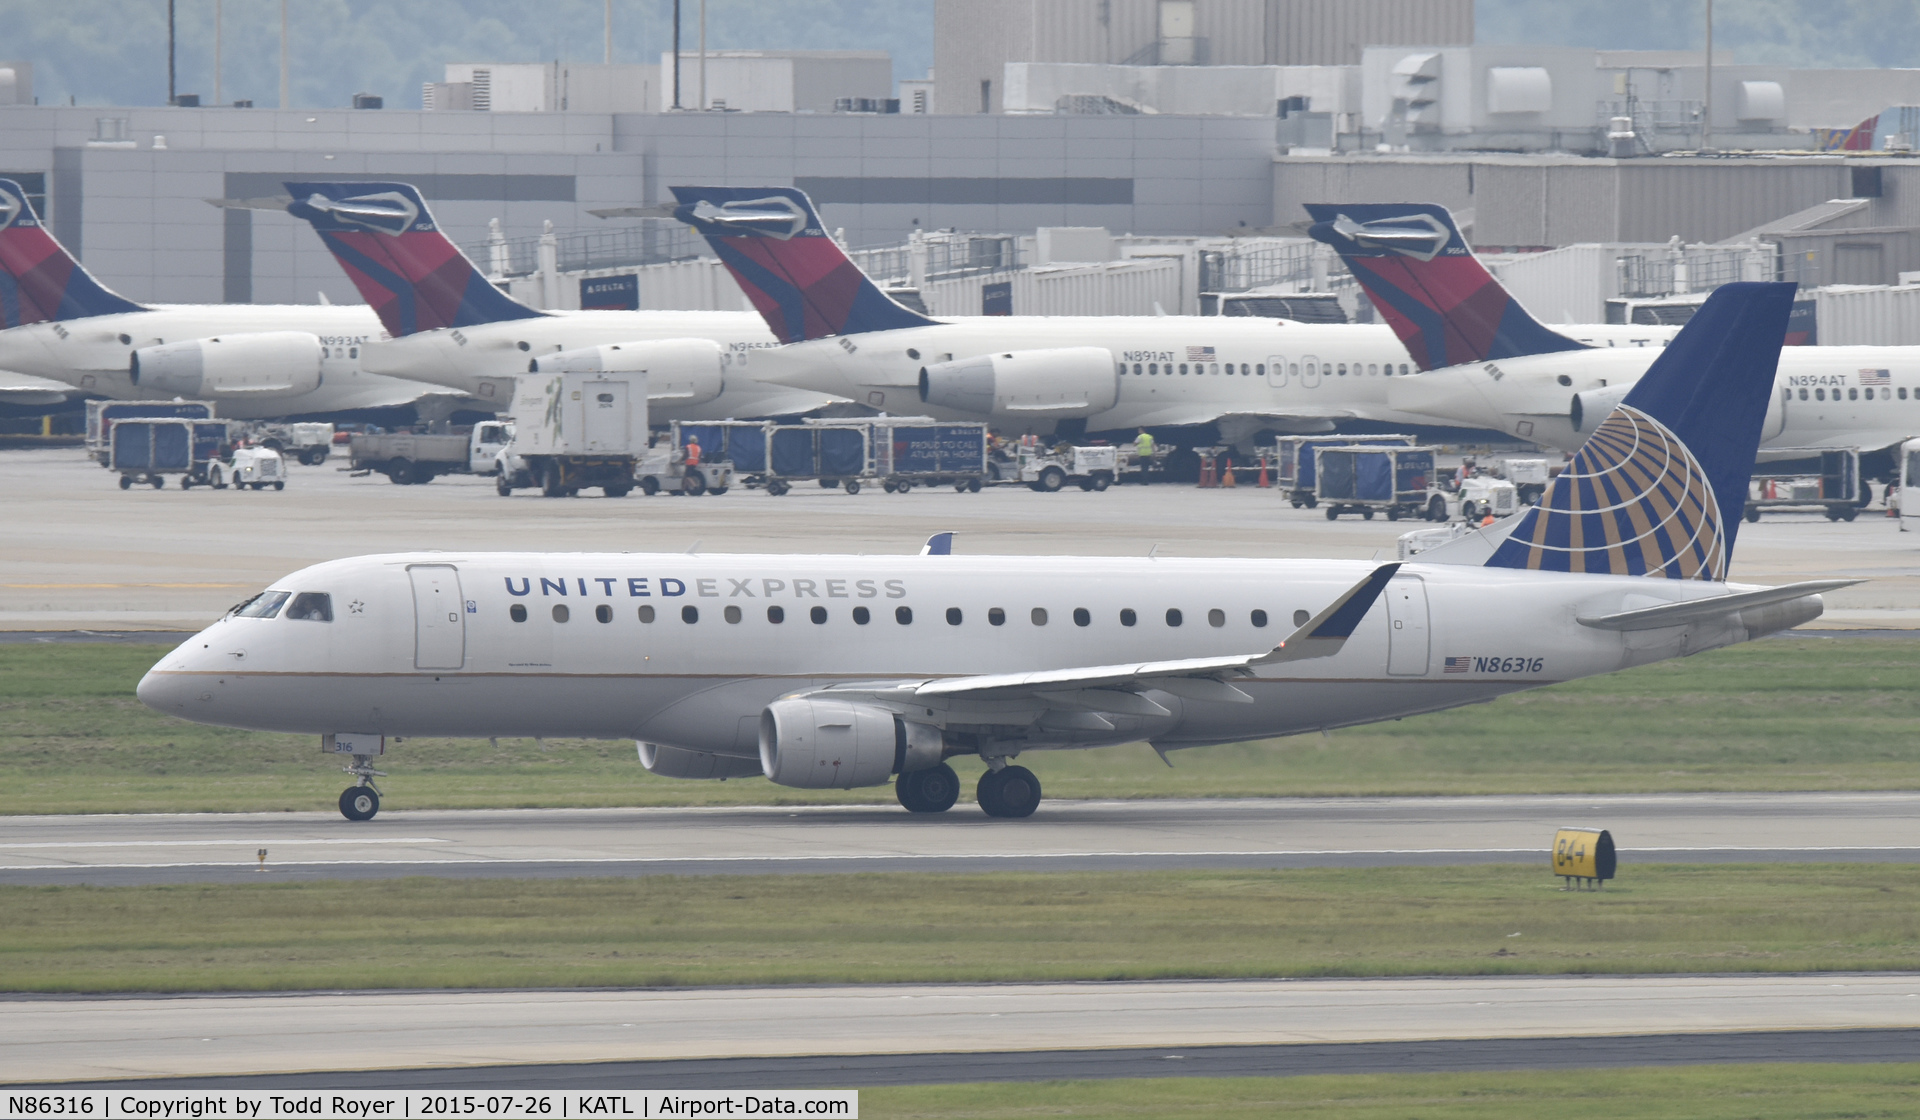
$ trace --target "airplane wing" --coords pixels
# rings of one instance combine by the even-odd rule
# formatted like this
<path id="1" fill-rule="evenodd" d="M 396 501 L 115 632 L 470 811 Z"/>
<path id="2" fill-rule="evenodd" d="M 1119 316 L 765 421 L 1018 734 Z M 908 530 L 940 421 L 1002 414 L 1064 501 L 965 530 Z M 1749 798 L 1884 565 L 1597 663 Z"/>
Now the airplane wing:
<path id="1" fill-rule="evenodd" d="M 54 381 L 6 371 L 0 371 L 0 404 L 35 407 L 57 405 L 80 391 L 72 386 Z"/>
<path id="2" fill-rule="evenodd" d="M 1577 622 L 1590 628 L 1619 631 L 1634 631 L 1686 625 L 1752 608 L 1776 604 L 1863 582 L 1860 578 L 1811 581 L 1671 603 L 1595 617 L 1577 617 Z"/>
<path id="3" fill-rule="evenodd" d="M 1380 565 L 1271 649 L 1244 655 L 1099 665 L 1016 673 L 975 675 L 886 684 L 848 683 L 819 690 L 841 698 L 851 694 L 905 711 L 943 709 L 948 724 L 1025 722 L 1061 710 L 1097 719 L 1103 713 L 1137 716 L 1164 716 L 1167 710 L 1140 692 L 1154 689 L 1197 700 L 1245 703 L 1253 699 L 1227 680 L 1250 675 L 1260 666 L 1330 656 L 1343 647 L 1400 567 L 1397 562 Z"/>

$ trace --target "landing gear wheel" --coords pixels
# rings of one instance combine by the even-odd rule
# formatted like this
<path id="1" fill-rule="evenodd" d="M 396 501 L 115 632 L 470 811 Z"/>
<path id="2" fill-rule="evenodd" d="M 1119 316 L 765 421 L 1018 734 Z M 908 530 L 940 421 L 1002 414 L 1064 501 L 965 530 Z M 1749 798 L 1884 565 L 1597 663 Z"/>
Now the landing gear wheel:
<path id="1" fill-rule="evenodd" d="M 707 486 L 704 474 L 697 469 L 688 469 L 681 480 L 681 491 L 688 496 L 698 496 L 706 492 Z"/>
<path id="2" fill-rule="evenodd" d="M 842 488 L 847 494 L 852 495 L 859 493 L 861 486 L 859 480 L 847 479 Z"/>
<path id="3" fill-rule="evenodd" d="M 495 475 L 495 488 L 499 496 L 506 497 L 511 496 L 512 490 L 511 481 L 507 473 L 503 471 Z"/>
<path id="4" fill-rule="evenodd" d="M 639 485 L 643 495 L 649 497 L 657 495 L 660 490 L 660 485 L 656 477 L 648 476 L 641 479 Z"/>
<path id="5" fill-rule="evenodd" d="M 339 798 L 339 808 L 344 817 L 351 821 L 364 821 L 373 819 L 379 810 L 380 800 L 378 792 L 370 785 L 348 787 Z"/>
<path id="6" fill-rule="evenodd" d="M 1062 489 L 1066 481 L 1066 473 L 1058 467 L 1048 467 L 1041 472 L 1036 482 L 1036 488 L 1043 492 L 1052 493 Z"/>
<path id="7" fill-rule="evenodd" d="M 1013 819 L 1028 817 L 1035 811 L 1042 797 L 1041 787 L 1036 776 L 1024 767 L 1009 765 L 997 771 L 990 769 L 983 774 L 977 786 L 976 795 L 980 808 L 990 816 Z"/>
<path id="8" fill-rule="evenodd" d="M 949 765 L 943 763 L 935 767 L 901 774 L 896 783 L 896 797 L 902 806 L 914 813 L 935 813 L 947 811 L 956 803 L 960 790 L 960 779 Z"/>

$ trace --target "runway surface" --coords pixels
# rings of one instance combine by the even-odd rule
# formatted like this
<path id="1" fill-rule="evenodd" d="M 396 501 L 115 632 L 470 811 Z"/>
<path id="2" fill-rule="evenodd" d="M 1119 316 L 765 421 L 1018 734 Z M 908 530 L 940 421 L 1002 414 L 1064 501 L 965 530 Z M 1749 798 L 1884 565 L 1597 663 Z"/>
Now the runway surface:
<path id="1" fill-rule="evenodd" d="M 1683 1034 L 1227 1046 L 622 1061 L 148 1079 L 62 1083 L 61 1089 L 386 1090 L 536 1091 L 862 1088 L 948 1083 L 1186 1077 L 1273 1077 L 1315 1074 L 1442 1073 L 1518 1070 L 1557 1070 L 1777 1062 L 1890 1063 L 1915 1061 L 1920 1052 L 1920 1029 L 1883 1029 Z"/>
<path id="2" fill-rule="evenodd" d="M 0 1077 L 39 1082 L 311 1072 L 343 1079 L 342 1070 L 428 1070 L 429 1083 L 493 1084 L 504 1073 L 468 1067 L 673 1059 L 816 1058 L 774 1071 L 787 1086 L 836 1055 L 919 1055 L 921 1070 L 894 1079 L 972 1080 L 964 1054 L 981 1053 L 988 1068 L 1015 1052 L 1135 1050 L 1126 1058 L 1079 1058 L 1081 1069 L 1123 1070 L 1149 1062 L 1156 1073 L 1196 1070 L 1139 1048 L 1233 1047 L 1490 1039 L 1570 1039 L 1760 1031 L 1920 1031 L 1920 974 L 1826 974 L 1804 976 L 1468 978 L 836 987 L 622 991 L 359 992 L 123 999 L 0 998 Z M 1536 1044 L 1536 1065 L 1559 1066 L 1578 1046 Z M 1788 1057 L 1794 1052 L 1778 1040 L 1748 1046 L 1748 1055 Z M 1724 1040 L 1701 1042 L 1705 1053 L 1738 1053 Z M 1895 1037 L 1913 1058 L 1912 1032 Z M 1515 1061 L 1512 1047 L 1481 1050 Z"/>
<path id="3" fill-rule="evenodd" d="M 1555 829 L 1570 824 L 1610 829 L 1624 862 L 1920 862 L 1920 792 L 1854 793 L 1107 801 L 1051 801 L 1027 821 L 997 821 L 964 804 L 936 817 L 914 816 L 892 806 L 764 807 L 470 811 L 385 811 L 372 822 L 350 823 L 332 813 L 33 816 L 0 817 L 0 883 L 127 885 L 404 877 L 537 877 L 917 871 L 1269 868 L 1545 861 Z"/>

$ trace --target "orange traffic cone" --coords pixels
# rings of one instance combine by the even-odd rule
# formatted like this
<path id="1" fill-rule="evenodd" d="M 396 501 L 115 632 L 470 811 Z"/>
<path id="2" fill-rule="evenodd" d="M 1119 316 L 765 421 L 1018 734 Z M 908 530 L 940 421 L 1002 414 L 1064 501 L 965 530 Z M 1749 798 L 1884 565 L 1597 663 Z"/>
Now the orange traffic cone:
<path id="1" fill-rule="evenodd" d="M 1237 486 L 1237 482 L 1233 467 L 1232 461 L 1229 457 L 1225 462 L 1222 474 L 1222 486 L 1226 488 L 1233 488 Z"/>
<path id="2" fill-rule="evenodd" d="M 1259 462 L 1259 471 L 1256 488 L 1270 488 L 1271 484 L 1269 476 L 1267 457 L 1261 456 Z"/>

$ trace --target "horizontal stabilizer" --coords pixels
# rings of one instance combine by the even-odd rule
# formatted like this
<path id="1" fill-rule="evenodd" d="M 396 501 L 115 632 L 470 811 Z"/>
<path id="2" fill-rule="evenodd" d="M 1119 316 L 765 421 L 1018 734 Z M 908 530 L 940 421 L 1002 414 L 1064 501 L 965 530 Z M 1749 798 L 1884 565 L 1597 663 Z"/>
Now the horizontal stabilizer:
<path id="1" fill-rule="evenodd" d="M 1583 626 L 1597 629 L 1619 631 L 1637 631 L 1684 625 L 1720 617 L 1740 611 L 1784 602 L 1863 582 L 1856 578 L 1812 581 L 1667 604 L 1595 617 L 1580 617 L 1576 620 Z"/>

